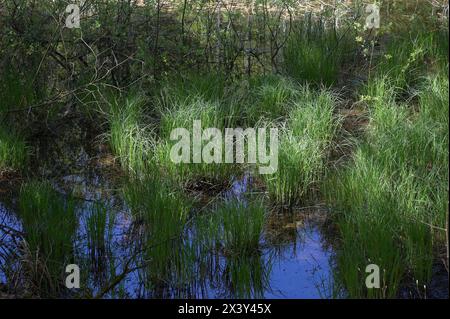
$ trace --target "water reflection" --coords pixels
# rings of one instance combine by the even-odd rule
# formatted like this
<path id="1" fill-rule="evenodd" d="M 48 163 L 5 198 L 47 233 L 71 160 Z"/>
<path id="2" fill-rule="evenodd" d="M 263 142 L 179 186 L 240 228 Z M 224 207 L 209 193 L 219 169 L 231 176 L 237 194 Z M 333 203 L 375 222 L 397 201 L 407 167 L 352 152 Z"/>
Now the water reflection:
<path id="1" fill-rule="evenodd" d="M 78 227 L 75 243 L 75 262 L 79 264 L 82 271 L 82 286 L 86 288 L 73 297 L 130 298 L 315 298 L 330 297 L 325 293 L 332 284 L 332 249 L 324 244 L 320 226 L 314 217 L 311 221 L 302 214 L 285 218 L 279 215 L 269 218 L 258 249 L 248 254 L 225 254 L 215 239 L 214 228 L 196 223 L 187 223 L 179 236 L 162 244 L 158 239 L 148 235 L 142 223 L 124 202 L 112 194 L 99 191 L 94 188 L 87 197 L 88 200 L 80 202 L 77 209 Z M 6 251 L 16 251 L 16 242 L 6 229 L 10 228 L 21 232 L 21 222 L 0 203 L 0 246 L 0 282 L 8 283 L 10 279 L 6 274 L 10 261 L 6 260 Z M 224 196 L 225 201 L 236 199 L 243 200 L 251 181 L 249 177 L 245 177 L 234 185 Z M 105 185 L 97 184 L 99 188 Z"/>

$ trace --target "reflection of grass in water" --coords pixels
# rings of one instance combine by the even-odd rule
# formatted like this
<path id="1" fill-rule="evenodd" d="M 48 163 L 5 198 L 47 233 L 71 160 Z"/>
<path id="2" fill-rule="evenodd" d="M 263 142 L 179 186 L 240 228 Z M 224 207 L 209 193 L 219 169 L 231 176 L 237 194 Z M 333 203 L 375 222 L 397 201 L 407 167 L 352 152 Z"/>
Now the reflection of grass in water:
<path id="1" fill-rule="evenodd" d="M 223 245 L 223 249 L 226 255 L 241 255 L 251 254 L 258 250 L 264 226 L 266 213 L 262 202 L 253 202 L 247 203 L 239 201 L 232 201 L 226 203 L 219 207 L 213 218 L 215 218 L 214 224 L 216 231 L 217 240 Z"/>
<path id="2" fill-rule="evenodd" d="M 55 192 L 49 183 L 45 182 L 30 182 L 22 187 L 19 197 L 19 214 L 22 220 L 25 236 L 26 243 L 29 250 L 29 260 L 24 260 L 27 273 L 35 287 L 36 291 L 39 295 L 53 295 L 60 289 L 60 285 L 64 282 L 63 277 L 65 269 L 65 265 L 69 264 L 72 257 L 73 245 L 72 241 L 74 237 L 77 222 L 75 213 L 74 202 L 69 199 L 65 199 Z"/>
<path id="3" fill-rule="evenodd" d="M 85 223 L 87 239 L 87 246 L 89 253 L 89 263 L 94 273 L 95 279 L 102 279 L 97 275 L 105 276 L 107 257 L 108 259 L 108 253 L 110 253 L 108 245 L 112 240 L 112 228 L 114 225 L 114 216 L 107 206 L 99 202 L 93 203 L 88 212 L 86 218 Z"/>
<path id="4" fill-rule="evenodd" d="M 143 244 L 144 246 L 144 255 L 143 257 L 148 265 L 148 274 L 150 281 L 158 283 L 171 281 L 175 275 L 177 280 L 181 280 L 190 274 L 185 270 L 193 263 L 188 259 L 190 256 L 189 249 L 184 250 L 185 246 L 182 237 L 188 216 L 190 205 L 188 201 L 179 193 L 171 189 L 164 181 L 157 177 L 153 176 L 147 176 L 141 180 L 132 180 L 124 187 L 124 193 L 126 201 L 138 222 L 142 222 L 144 234 Z"/>
<path id="5" fill-rule="evenodd" d="M 197 218 L 195 225 L 195 240 L 200 262 L 199 267 L 200 271 L 216 274 L 208 277 L 217 286 L 223 288 L 234 297 L 242 298 L 251 297 L 262 297 L 265 290 L 268 286 L 268 281 L 271 269 L 270 262 L 262 260 L 260 249 L 260 242 L 264 226 L 266 213 L 263 205 L 259 202 L 252 202 L 246 203 L 238 201 L 232 201 L 221 204 L 216 211 Z"/>
<path id="6" fill-rule="evenodd" d="M 258 252 L 252 255 L 236 256 L 231 256 L 227 257 L 223 276 L 225 283 L 233 298 L 264 298 L 264 293 L 268 288 L 272 264 L 271 260 L 265 260 Z"/>
<path id="7" fill-rule="evenodd" d="M 93 206 L 87 217 L 86 222 L 87 241 L 91 254 L 91 256 L 95 258 L 99 253 L 105 249 L 105 235 L 107 224 L 107 208 L 100 203 L 96 202 Z"/>

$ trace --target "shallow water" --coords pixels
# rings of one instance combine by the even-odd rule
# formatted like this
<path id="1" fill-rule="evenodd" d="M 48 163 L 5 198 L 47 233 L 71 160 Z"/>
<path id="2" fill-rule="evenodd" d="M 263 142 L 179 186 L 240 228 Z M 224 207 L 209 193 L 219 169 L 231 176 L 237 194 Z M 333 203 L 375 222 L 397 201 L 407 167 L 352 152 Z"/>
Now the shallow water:
<path id="1" fill-rule="evenodd" d="M 270 278 L 271 291 L 265 293 L 265 298 L 321 298 L 330 297 L 328 292 L 331 287 L 332 279 L 332 270 L 330 265 L 333 255 L 331 249 L 324 248 L 322 235 L 317 226 L 311 225 L 306 225 L 302 229 L 298 229 L 299 234 L 297 243 L 290 243 L 285 247 L 278 261 L 274 263 Z"/>
<path id="2" fill-rule="evenodd" d="M 9 262 L 8 258 L 15 249 L 20 238 L 17 233 L 21 231 L 21 226 L 20 222 L 13 212 L 9 211 L 5 205 L 0 202 L 0 283 L 6 283 L 5 270 L 5 266 Z"/>
<path id="3" fill-rule="evenodd" d="M 182 282 L 148 283 L 149 269 L 139 266 L 140 259 L 134 253 L 142 231 L 123 202 L 108 190 L 108 184 L 96 175 L 87 179 L 79 176 L 71 175 L 62 178 L 55 184 L 55 188 L 62 192 L 69 184 L 84 199 L 78 207 L 78 228 L 74 242 L 74 255 L 84 277 L 84 285 L 89 287 L 90 295 L 106 298 L 236 298 L 244 297 L 256 298 L 327 298 L 329 289 L 332 285 L 333 250 L 325 243 L 320 226 L 315 218 L 309 219 L 302 216 L 288 216 L 285 222 L 281 216 L 275 226 L 271 225 L 261 240 L 261 247 L 258 252 L 251 256 L 225 256 L 219 252 L 212 252 L 201 261 L 195 261 L 187 267 L 195 273 L 194 278 Z M 0 203 L 0 245 L 0 266 L 6 266 L 5 256 L 16 249 L 18 244 L 13 233 L 22 231 L 20 220 L 4 205 Z M 95 202 L 100 200 L 109 207 L 103 247 L 91 247 L 87 239 L 87 220 Z M 244 194 L 249 191 L 252 180 L 247 175 L 233 183 L 231 188 L 222 196 L 222 200 L 243 199 Z M 127 263 L 129 268 L 139 268 L 128 273 L 111 289 L 103 290 L 123 272 Z M 190 247 L 194 241 L 195 229 L 185 229 L 185 247 Z M 4 268 L 0 267 L 0 281 L 6 283 L 8 279 Z"/>
<path id="4" fill-rule="evenodd" d="M 332 283 L 333 250 L 326 243 L 320 225 L 320 219 L 305 217 L 303 213 L 297 216 L 281 214 L 273 217 L 260 242 L 260 249 L 251 256 L 225 256 L 219 251 L 201 251 L 195 261 L 186 266 L 193 276 L 180 282 L 176 280 L 168 282 L 151 282 L 152 270 L 142 267 L 142 257 L 134 252 L 142 243 L 143 227 L 133 216 L 121 197 L 115 191 L 117 182 L 115 178 L 119 173 L 103 158 L 105 154 L 97 154 L 95 149 L 90 159 L 84 147 L 76 148 L 78 144 L 69 142 L 75 134 L 67 134 L 68 141 L 59 144 L 50 142 L 50 147 L 62 148 L 57 153 L 67 154 L 67 159 L 63 160 L 57 156 L 50 156 L 45 152 L 44 159 L 50 161 L 45 167 L 59 168 L 42 172 L 43 176 L 51 180 L 56 190 L 61 193 L 71 193 L 80 200 L 77 207 L 78 227 L 74 240 L 74 260 L 80 267 L 82 279 L 82 291 L 76 292 L 74 296 L 99 296 L 105 298 L 177 298 L 181 297 L 200 298 L 233 298 L 244 297 L 277 298 L 314 298 L 329 297 L 328 288 Z M 20 237 L 11 234 L 10 228 L 18 232 L 22 232 L 22 226 L 13 209 L 7 207 L 0 202 L 0 225 L 6 225 L 8 229 L 0 227 L 0 283 L 9 283 L 4 267 L 7 263 L 3 256 L 18 250 L 20 245 Z M 91 247 L 88 242 L 87 221 L 97 200 L 109 207 L 103 247 Z M 234 180 L 230 188 L 219 195 L 217 201 L 246 200 L 246 194 L 253 192 L 253 181 L 251 175 L 247 174 Z M 195 246 L 196 232 L 194 223 L 183 232 L 183 248 L 198 250 Z M 104 291 L 106 287 L 122 274 L 128 262 L 128 268 L 140 268 L 130 272 L 111 289 Z"/>

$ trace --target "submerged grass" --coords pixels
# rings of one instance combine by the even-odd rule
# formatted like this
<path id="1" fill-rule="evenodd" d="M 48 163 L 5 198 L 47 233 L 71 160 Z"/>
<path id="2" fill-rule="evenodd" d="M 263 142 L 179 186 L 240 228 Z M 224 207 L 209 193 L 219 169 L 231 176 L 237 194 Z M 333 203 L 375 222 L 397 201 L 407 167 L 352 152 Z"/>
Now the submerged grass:
<path id="1" fill-rule="evenodd" d="M 111 229 L 113 222 L 113 217 L 107 206 L 99 202 L 95 202 L 90 209 L 85 221 L 86 232 L 87 236 L 87 243 L 90 254 L 91 261 L 92 261 L 97 265 L 101 263 L 102 258 L 104 258 L 107 252 L 108 244 L 111 240 L 112 233 Z"/>
<path id="2" fill-rule="evenodd" d="M 125 186 L 124 191 L 125 199 L 136 219 L 142 223 L 144 228 L 144 240 L 143 244 L 145 260 L 148 265 L 148 274 L 150 282 L 154 284 L 160 284 L 165 281 L 172 281 L 177 282 L 182 281 L 189 276 L 189 272 L 185 270 L 191 266 L 193 262 L 186 258 L 190 255 L 184 252 L 185 245 L 183 238 L 184 228 L 188 218 L 191 204 L 181 193 L 177 192 L 158 176 L 146 176 L 140 180 L 132 180 Z"/>
<path id="3" fill-rule="evenodd" d="M 266 261 L 261 253 L 261 243 L 266 217 L 266 209 L 261 201 L 241 201 L 234 199 L 218 204 L 214 210 L 204 215 L 197 216 L 195 223 L 194 244 L 198 251 L 199 269 L 204 271 L 210 265 L 219 263 L 220 276 L 214 279 L 217 285 L 225 285 L 225 289 L 229 291 L 231 298 L 251 298 L 262 297 L 268 285 L 269 276 L 271 272 L 271 261 L 269 257 Z M 221 265 L 223 261 L 223 269 Z"/>
<path id="4" fill-rule="evenodd" d="M 70 198 L 65 199 L 55 192 L 51 185 L 47 182 L 38 182 L 34 181 L 26 184 L 22 187 L 19 197 L 19 214 L 21 218 L 25 235 L 25 240 L 30 254 L 28 257 L 33 259 L 25 262 L 29 267 L 25 267 L 26 271 L 38 294 L 43 295 L 52 295 L 59 291 L 64 282 L 63 277 L 66 265 L 71 263 L 73 248 L 73 241 L 77 225 L 74 202 Z"/>
<path id="5" fill-rule="evenodd" d="M 245 255 L 257 251 L 259 246 L 264 226 L 266 213 L 262 203 L 256 202 L 245 203 L 238 201 L 231 201 L 218 208 L 216 213 L 222 228 L 218 232 L 225 251 L 232 254 Z"/>

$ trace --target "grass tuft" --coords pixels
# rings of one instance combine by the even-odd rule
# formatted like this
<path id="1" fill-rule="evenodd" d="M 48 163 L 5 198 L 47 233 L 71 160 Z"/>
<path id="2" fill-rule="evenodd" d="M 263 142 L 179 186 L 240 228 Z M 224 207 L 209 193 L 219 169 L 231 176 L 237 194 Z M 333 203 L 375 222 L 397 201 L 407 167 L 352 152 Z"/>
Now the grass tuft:
<path id="1" fill-rule="evenodd" d="M 330 204 L 337 207 L 338 213 L 337 221 L 341 233 L 342 243 L 338 254 L 339 266 L 339 276 L 351 297 L 397 297 L 400 281 L 408 274 L 418 282 L 420 286 L 427 285 L 430 279 L 435 250 L 445 246 L 445 234 L 441 231 L 436 231 L 432 225 L 440 229 L 445 229 L 448 202 L 446 198 L 448 191 L 448 77 L 438 76 L 426 80 L 419 95 L 419 108 L 414 112 L 409 106 L 400 104 L 379 94 L 370 104 L 370 123 L 365 139 L 358 147 L 352 163 L 346 168 L 337 173 L 326 187 Z M 364 286 L 361 270 L 367 265 L 369 259 L 384 269 L 382 288 L 380 292 L 368 291 Z M 389 89 L 380 89 L 378 93 L 393 92 Z"/>
<path id="2" fill-rule="evenodd" d="M 128 171 L 134 174 L 139 174 L 145 172 L 151 159 L 151 152 L 153 144 L 153 140 L 148 128 L 142 125 L 143 111 L 143 107 L 145 102 L 140 96 L 132 96 L 124 100 L 114 100 L 108 117 L 110 127 L 109 140 L 112 150 L 118 157 L 122 166 Z"/>
<path id="3" fill-rule="evenodd" d="M 34 181 L 26 184 L 22 187 L 19 197 L 19 214 L 21 218 L 25 235 L 25 240 L 30 253 L 30 258 L 37 259 L 32 261 L 37 268 L 26 268 L 32 282 L 40 295 L 50 294 L 51 295 L 59 291 L 64 281 L 65 266 L 71 263 L 73 248 L 73 241 L 77 225 L 74 202 L 70 199 L 65 199 L 55 192 L 52 187 L 48 182 L 40 182 Z"/>
<path id="4" fill-rule="evenodd" d="M 350 51 L 348 38 L 346 34 L 340 35 L 333 29 L 327 28 L 323 19 L 316 19 L 311 14 L 306 16 L 303 20 L 297 21 L 287 42 L 283 52 L 284 56 L 285 72 L 294 79 L 301 83 L 309 83 L 317 85 L 322 84 L 328 86 L 335 84 L 338 78 L 338 73 L 347 54 L 346 50 Z"/>
<path id="5" fill-rule="evenodd" d="M 16 135 L 12 134 L 5 129 L 0 127 L 0 170 L 11 168 L 16 170 L 20 170 L 24 169 L 27 163 L 29 154 L 28 148 L 26 144 L 23 139 Z"/>
<path id="6" fill-rule="evenodd" d="M 139 180 L 132 180 L 124 187 L 124 195 L 125 199 L 137 221 L 143 224 L 144 230 L 144 250 L 145 259 L 148 265 L 150 280 L 153 282 L 160 282 L 170 280 L 180 280 L 180 276 L 188 276 L 184 270 L 191 264 L 187 259 L 183 259 L 188 255 L 183 253 L 184 245 L 182 238 L 190 209 L 191 204 L 184 196 L 174 190 L 164 181 L 161 178 L 153 176 L 146 176 Z"/>
<path id="7" fill-rule="evenodd" d="M 330 92 L 323 90 L 317 93 L 306 87 L 301 91 L 301 96 L 294 105 L 288 116 L 287 124 L 283 127 L 280 139 L 278 171 L 274 174 L 264 176 L 270 196 L 279 204 L 291 206 L 304 199 L 305 195 L 312 190 L 321 179 L 324 173 L 327 154 L 340 121 L 333 115 L 336 102 L 336 97 Z"/>

